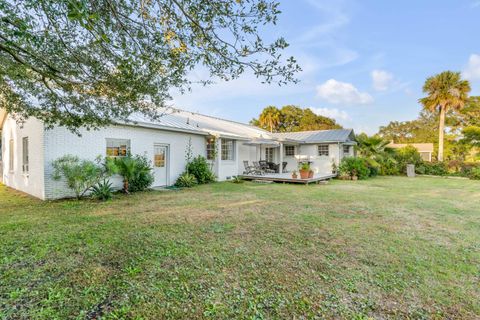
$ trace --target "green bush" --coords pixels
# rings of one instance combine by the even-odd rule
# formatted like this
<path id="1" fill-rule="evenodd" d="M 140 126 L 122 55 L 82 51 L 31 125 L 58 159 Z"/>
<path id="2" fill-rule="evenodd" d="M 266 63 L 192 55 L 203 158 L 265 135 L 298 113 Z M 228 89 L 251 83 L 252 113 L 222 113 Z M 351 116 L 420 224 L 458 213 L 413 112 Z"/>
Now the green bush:
<path id="1" fill-rule="evenodd" d="M 410 145 L 407 146 L 396 150 L 394 157 L 397 163 L 399 173 L 407 174 L 406 173 L 406 169 L 408 164 L 412 164 L 416 167 L 422 164 L 423 162 L 421 157 L 419 153 L 416 148 Z"/>
<path id="2" fill-rule="evenodd" d="M 213 182 L 217 179 L 211 170 L 210 166 L 205 157 L 197 156 L 192 161 L 187 164 L 186 171 L 194 176 L 199 184 L 204 184 Z"/>
<path id="3" fill-rule="evenodd" d="M 105 179 L 101 182 L 99 182 L 91 188 L 91 194 L 93 198 L 104 201 L 111 199 L 113 195 L 113 191 L 112 184 L 108 179 Z"/>
<path id="4" fill-rule="evenodd" d="M 137 155 L 134 156 L 135 162 L 135 169 L 136 173 L 134 177 L 130 182 L 129 189 L 132 192 L 142 191 L 146 190 L 153 184 L 154 180 L 153 169 L 149 160 L 144 156 Z"/>
<path id="5" fill-rule="evenodd" d="M 116 172 L 122 176 L 124 184 L 123 188 L 126 193 L 133 192 L 141 191 L 145 190 L 151 186 L 154 181 L 153 170 L 150 161 L 144 156 L 137 155 L 133 156 L 127 155 L 129 156 L 115 158 L 114 162 L 116 167 Z"/>
<path id="6" fill-rule="evenodd" d="M 181 175 L 180 175 L 175 184 L 175 186 L 185 188 L 190 188 L 195 186 L 196 184 L 197 186 L 197 181 L 196 177 L 192 174 L 185 172 Z"/>
<path id="7" fill-rule="evenodd" d="M 401 172 L 400 171 L 398 163 L 394 157 L 389 155 L 384 157 L 376 161 L 380 164 L 379 170 L 379 174 L 382 175 L 397 175 Z"/>
<path id="8" fill-rule="evenodd" d="M 111 173 L 108 166 L 101 164 L 101 158 L 97 158 L 97 161 L 80 160 L 78 156 L 66 155 L 54 161 L 52 165 L 54 170 L 53 175 L 53 180 L 59 180 L 63 177 L 65 178 L 67 185 L 75 194 L 78 200 L 79 199 L 84 196 L 95 185 Z"/>
<path id="9" fill-rule="evenodd" d="M 468 177 L 471 179 L 476 180 L 480 180 L 480 167 L 476 167 L 472 169 L 471 169 L 470 173 Z"/>
<path id="10" fill-rule="evenodd" d="M 356 176 L 360 179 L 367 179 L 370 175 L 370 170 L 365 159 L 361 158 L 351 157 L 344 157 L 341 162 L 339 168 L 339 172 L 341 176 L 347 176 L 351 177 Z"/>
<path id="11" fill-rule="evenodd" d="M 238 184 L 244 183 L 244 181 L 241 176 L 235 176 L 232 178 L 232 182 Z"/>
<path id="12" fill-rule="evenodd" d="M 416 173 L 421 174 L 429 175 L 444 176 L 449 174 L 448 170 L 448 166 L 446 163 L 442 162 L 424 162 L 416 166 Z"/>

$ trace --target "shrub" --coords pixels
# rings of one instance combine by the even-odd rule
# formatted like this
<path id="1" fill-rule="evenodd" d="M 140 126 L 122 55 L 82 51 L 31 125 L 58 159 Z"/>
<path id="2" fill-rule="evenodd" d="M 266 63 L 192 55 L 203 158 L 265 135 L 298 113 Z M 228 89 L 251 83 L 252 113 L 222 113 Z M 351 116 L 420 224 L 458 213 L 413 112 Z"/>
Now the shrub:
<path id="1" fill-rule="evenodd" d="M 106 166 L 101 164 L 101 158 L 97 158 L 97 161 L 80 160 L 78 156 L 66 155 L 54 161 L 52 165 L 54 170 L 53 175 L 53 180 L 60 180 L 63 176 L 66 180 L 67 186 L 73 191 L 78 199 L 82 197 L 95 185 L 110 174 L 110 173 Z"/>
<path id="2" fill-rule="evenodd" d="M 379 174 L 382 175 L 398 175 L 400 172 L 398 163 L 394 157 L 389 155 L 378 160 L 379 166 L 380 164 L 379 170 Z"/>
<path id="3" fill-rule="evenodd" d="M 396 150 L 395 155 L 395 160 L 397 161 L 398 169 L 400 173 L 406 174 L 406 169 L 408 164 L 412 164 L 416 166 L 416 167 L 422 164 L 423 162 L 421 157 L 419 153 L 416 148 L 410 145 L 407 146 Z"/>
<path id="4" fill-rule="evenodd" d="M 187 164 L 186 168 L 186 172 L 193 175 L 196 179 L 199 184 L 204 184 L 212 182 L 216 180 L 215 176 L 211 170 L 206 158 L 201 156 L 196 156 L 192 161 Z"/>
<path id="5" fill-rule="evenodd" d="M 234 176 L 232 179 L 232 182 L 238 184 L 244 183 L 244 179 L 243 181 L 242 177 L 238 176 Z"/>
<path id="6" fill-rule="evenodd" d="M 311 166 L 309 162 L 304 162 L 300 164 L 299 169 L 300 170 L 305 171 L 309 171 L 311 170 Z"/>
<path id="7" fill-rule="evenodd" d="M 97 199 L 100 200 L 105 201 L 111 199 L 113 195 L 113 191 L 112 184 L 108 179 L 104 179 L 102 182 L 98 182 L 95 186 L 92 187 L 91 192 L 92 196 Z"/>
<path id="8" fill-rule="evenodd" d="M 423 162 L 416 167 L 416 172 L 419 174 L 434 175 L 439 176 L 443 176 L 448 174 L 448 166 L 446 163 L 442 162 Z"/>
<path id="9" fill-rule="evenodd" d="M 179 187 L 188 188 L 194 187 L 197 183 L 197 181 L 196 177 L 192 174 L 185 172 L 181 175 L 180 175 L 175 184 L 175 186 Z"/>
<path id="10" fill-rule="evenodd" d="M 154 180 L 153 170 L 150 161 L 144 156 L 137 155 L 134 157 L 135 161 L 135 171 L 136 173 L 134 177 L 130 182 L 129 189 L 132 192 L 142 191 L 146 190 L 153 184 Z"/>
<path id="11" fill-rule="evenodd" d="M 153 183 L 154 179 L 150 162 L 145 156 L 132 156 L 128 156 L 115 158 L 114 162 L 115 162 L 117 173 L 121 175 L 123 179 L 124 184 L 123 189 L 125 193 L 140 191 L 146 190 Z"/>
<path id="12" fill-rule="evenodd" d="M 360 179 L 367 179 L 370 175 L 370 171 L 367 165 L 366 160 L 362 158 L 348 157 L 344 157 L 341 162 L 339 167 L 339 171 L 341 176 L 347 176 L 351 177 L 356 176 Z"/>
<path id="13" fill-rule="evenodd" d="M 471 179 L 476 180 L 480 180 L 480 167 L 477 167 L 473 168 L 470 172 L 470 173 L 468 177 Z"/>

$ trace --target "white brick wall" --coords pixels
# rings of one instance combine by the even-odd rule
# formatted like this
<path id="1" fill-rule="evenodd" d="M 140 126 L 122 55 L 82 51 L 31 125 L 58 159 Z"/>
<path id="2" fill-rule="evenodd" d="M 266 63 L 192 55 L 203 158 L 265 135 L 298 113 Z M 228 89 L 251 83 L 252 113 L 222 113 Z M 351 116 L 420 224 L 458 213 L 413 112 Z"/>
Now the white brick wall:
<path id="1" fill-rule="evenodd" d="M 18 125 L 14 119 L 8 115 L 2 127 L 2 167 L 2 179 L 4 184 L 10 187 L 32 195 L 39 198 L 44 199 L 44 169 L 43 165 L 44 161 L 44 151 L 43 124 L 38 120 L 31 118 L 26 121 L 22 126 Z M 29 152 L 29 174 L 24 174 L 22 168 L 23 156 L 22 139 L 28 136 Z M 14 139 L 14 168 L 10 171 L 9 164 L 10 153 L 9 144 L 10 139 Z"/>
<path id="2" fill-rule="evenodd" d="M 175 132 L 129 126 L 112 126 L 107 128 L 95 131 L 81 130 L 81 137 L 74 134 L 63 128 L 58 127 L 51 130 L 45 130 L 45 194 L 47 199 L 54 199 L 73 195 L 65 186 L 64 182 L 60 181 L 56 181 L 52 179 L 52 162 L 62 156 L 68 154 L 75 155 L 83 159 L 87 159 L 94 160 L 98 155 L 105 156 L 106 142 L 106 138 L 126 139 L 130 139 L 131 143 L 131 154 L 146 155 L 153 163 L 153 152 L 154 144 L 158 143 L 163 144 L 168 144 L 170 148 L 169 178 L 168 185 L 174 184 L 179 175 L 184 171 L 186 163 L 185 158 L 186 147 L 190 137 L 192 142 L 192 149 L 194 156 L 199 155 L 205 156 L 206 151 L 205 144 L 205 136 L 179 132 Z M 119 189 L 121 186 L 121 179 L 117 178 L 112 180 Z"/>

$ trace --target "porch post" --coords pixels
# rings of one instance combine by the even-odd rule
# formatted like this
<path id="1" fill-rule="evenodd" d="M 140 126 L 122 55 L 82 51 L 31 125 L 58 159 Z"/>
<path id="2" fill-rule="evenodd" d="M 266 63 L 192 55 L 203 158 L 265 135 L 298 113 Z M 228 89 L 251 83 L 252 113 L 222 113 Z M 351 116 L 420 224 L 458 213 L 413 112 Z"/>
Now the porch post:
<path id="1" fill-rule="evenodd" d="M 280 158 L 279 173 L 282 174 L 283 172 L 283 143 L 280 142 L 280 148 L 279 152 Z"/>

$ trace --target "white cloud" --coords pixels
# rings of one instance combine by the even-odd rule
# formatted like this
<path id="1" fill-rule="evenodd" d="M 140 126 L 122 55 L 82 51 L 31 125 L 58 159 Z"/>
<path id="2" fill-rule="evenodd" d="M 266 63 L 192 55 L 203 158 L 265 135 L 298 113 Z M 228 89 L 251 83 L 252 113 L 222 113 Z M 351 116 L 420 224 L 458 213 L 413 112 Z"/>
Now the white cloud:
<path id="1" fill-rule="evenodd" d="M 371 76 L 373 83 L 373 88 L 378 91 L 384 91 L 388 90 L 392 83 L 394 79 L 394 78 L 393 74 L 383 70 L 374 70 L 371 72 Z"/>
<path id="2" fill-rule="evenodd" d="M 469 80 L 475 80 L 480 79 L 480 55 L 476 54 L 471 54 L 473 55 L 470 55 L 468 64 L 465 69 L 462 73 L 464 78 L 468 79 Z"/>
<path id="3" fill-rule="evenodd" d="M 346 120 L 350 119 L 350 118 L 347 112 L 336 108 L 310 108 L 313 112 L 319 115 L 335 119 L 336 120 Z"/>
<path id="4" fill-rule="evenodd" d="M 349 83 L 341 82 L 334 79 L 331 79 L 320 85 L 317 88 L 317 95 L 321 98 L 331 103 L 337 104 L 341 103 L 348 104 L 369 104 L 374 101 L 373 97 L 369 94 L 365 92 L 361 92 L 353 85 Z"/>

